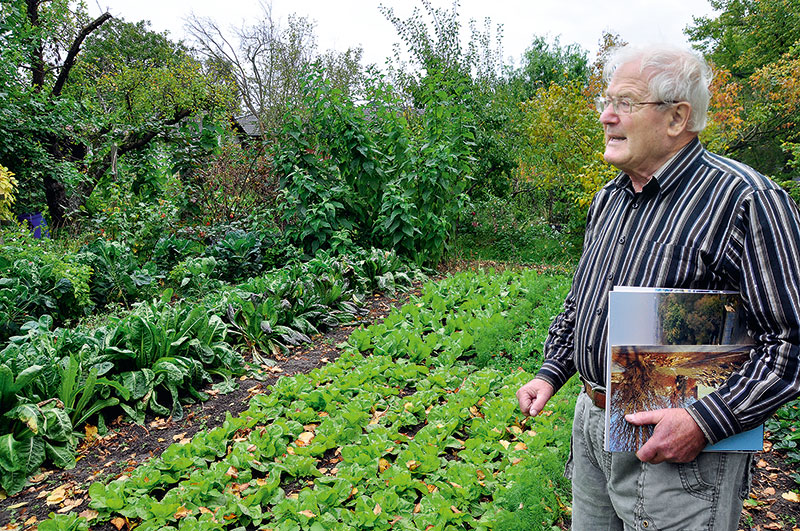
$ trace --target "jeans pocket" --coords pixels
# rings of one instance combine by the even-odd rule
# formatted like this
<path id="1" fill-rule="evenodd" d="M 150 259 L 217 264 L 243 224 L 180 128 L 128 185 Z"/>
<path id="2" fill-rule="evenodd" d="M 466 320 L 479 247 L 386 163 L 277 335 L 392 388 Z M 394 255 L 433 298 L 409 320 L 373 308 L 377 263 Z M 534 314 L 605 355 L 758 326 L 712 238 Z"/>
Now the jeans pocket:
<path id="1" fill-rule="evenodd" d="M 686 492 L 698 498 L 705 500 L 712 501 L 716 498 L 718 491 L 720 478 L 723 472 L 726 456 L 721 453 L 705 452 L 700 454 L 691 462 L 678 465 L 679 473 L 682 485 Z"/>

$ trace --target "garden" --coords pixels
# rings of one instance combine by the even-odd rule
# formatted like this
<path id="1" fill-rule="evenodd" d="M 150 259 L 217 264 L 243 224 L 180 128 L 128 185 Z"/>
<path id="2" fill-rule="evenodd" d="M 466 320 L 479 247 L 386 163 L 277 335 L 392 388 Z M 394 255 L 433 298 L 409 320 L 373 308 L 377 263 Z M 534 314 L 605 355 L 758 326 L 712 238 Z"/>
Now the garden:
<path id="1" fill-rule="evenodd" d="M 602 160 L 602 135 L 591 100 L 602 91 L 601 57 L 622 39 L 606 32 L 594 63 L 580 47 L 536 37 L 516 67 L 502 59 L 501 26 L 462 24 L 457 6 L 442 10 L 423 0 L 407 20 L 380 7 L 397 31 L 402 56 L 382 68 L 361 64 L 361 50 L 319 52 L 310 20 L 292 15 L 282 27 L 265 9 L 264 19 L 237 30 L 238 54 L 227 46 L 213 20 L 189 20 L 194 43 L 175 42 L 140 21 L 88 16 L 82 3 L 11 0 L 0 5 L 0 415 L 0 530 L 165 529 L 180 530 L 471 529 L 567 529 L 570 521 L 570 486 L 562 474 L 569 451 L 571 415 L 580 384 L 573 379 L 534 420 L 519 413 L 514 392 L 538 370 L 550 322 L 561 310 L 581 248 L 586 211 L 594 193 L 616 173 Z M 798 180 L 798 7 L 792 2 L 721 2 L 718 18 L 698 19 L 686 32 L 718 69 L 706 146 L 759 167 L 799 198 Z M 767 440 L 743 522 L 757 529 L 792 529 L 800 515 L 798 403 L 793 401 L 767 421 Z"/>

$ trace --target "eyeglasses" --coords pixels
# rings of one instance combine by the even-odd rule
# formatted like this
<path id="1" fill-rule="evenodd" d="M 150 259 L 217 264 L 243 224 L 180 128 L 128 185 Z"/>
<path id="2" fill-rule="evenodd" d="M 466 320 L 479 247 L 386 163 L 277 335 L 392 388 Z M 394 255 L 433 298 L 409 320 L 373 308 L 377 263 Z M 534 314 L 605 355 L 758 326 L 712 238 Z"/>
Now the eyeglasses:
<path id="1" fill-rule="evenodd" d="M 603 97 L 601 96 L 595 99 L 596 110 L 601 114 L 610 105 L 611 105 L 615 114 L 631 114 L 635 107 L 646 105 L 669 105 L 679 103 L 676 101 L 656 101 L 636 102 L 628 98 Z"/>

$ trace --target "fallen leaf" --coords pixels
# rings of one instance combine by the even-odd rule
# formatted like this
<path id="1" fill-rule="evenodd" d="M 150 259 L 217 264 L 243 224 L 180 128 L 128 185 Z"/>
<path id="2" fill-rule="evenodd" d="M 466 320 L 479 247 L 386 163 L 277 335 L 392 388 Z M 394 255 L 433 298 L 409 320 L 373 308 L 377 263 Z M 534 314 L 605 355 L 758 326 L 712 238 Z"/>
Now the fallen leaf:
<path id="1" fill-rule="evenodd" d="M 412 471 L 417 469 L 420 466 L 418 462 L 414 460 L 410 460 L 406 462 L 407 469 L 408 468 Z"/>
<path id="2" fill-rule="evenodd" d="M 49 505 L 54 505 L 63 502 L 66 498 L 66 490 L 68 485 L 65 484 L 58 487 L 49 494 L 46 499 L 46 503 Z"/>
<path id="3" fill-rule="evenodd" d="M 766 496 L 771 496 L 775 495 L 776 492 L 774 488 L 772 487 L 768 487 L 763 489 L 762 494 Z"/>
<path id="4" fill-rule="evenodd" d="M 78 507 L 85 501 L 82 497 L 77 499 L 69 499 L 65 500 L 64 504 L 56 513 L 62 513 L 71 512 Z"/>
<path id="5" fill-rule="evenodd" d="M 756 465 L 759 468 L 764 468 L 768 467 L 768 463 L 763 459 L 759 459 L 759 460 Z"/>
<path id="6" fill-rule="evenodd" d="M 79 516 L 84 518 L 88 521 L 94 520 L 95 519 L 99 516 L 99 512 L 95 510 L 91 509 L 87 509 L 78 514 L 80 515 Z"/>
<path id="7" fill-rule="evenodd" d="M 458 514 L 462 514 L 462 513 L 456 506 L 452 505 L 451 504 L 450 508 L 453 513 Z"/>
<path id="8" fill-rule="evenodd" d="M 379 458 L 379 472 L 382 473 L 386 470 L 391 467 L 391 463 L 387 460 L 385 458 L 381 458 L 380 460 Z"/>
<path id="9" fill-rule="evenodd" d="M 302 447 L 307 446 L 314 439 L 315 435 L 312 431 L 305 431 L 299 435 L 297 440 L 295 442 L 296 445 Z"/>
<path id="10" fill-rule="evenodd" d="M 527 445 L 521 442 L 518 442 L 514 447 L 515 450 L 525 450 L 527 449 Z"/>
<path id="11" fill-rule="evenodd" d="M 782 493 L 781 497 L 786 500 L 791 502 L 800 503 L 800 498 L 797 493 L 791 491 L 789 492 Z"/>
<path id="12" fill-rule="evenodd" d="M 38 522 L 38 518 L 36 516 L 32 516 L 24 522 L 24 526 L 28 527 L 34 525 Z"/>
<path id="13" fill-rule="evenodd" d="M 500 440 L 499 443 L 505 448 L 503 449 L 508 449 L 510 445 L 510 442 L 505 440 Z"/>
<path id="14" fill-rule="evenodd" d="M 180 506 L 176 511 L 175 514 L 175 518 L 178 519 L 184 518 L 190 515 L 191 515 L 191 511 L 184 506 Z"/>
<path id="15" fill-rule="evenodd" d="M 28 481 L 32 484 L 36 484 L 40 483 L 45 480 L 48 476 L 52 474 L 52 472 L 51 471 L 47 471 L 33 476 L 28 479 Z M 5 497 L 0 497 L 0 499 L 5 499 Z"/>
<path id="16" fill-rule="evenodd" d="M 120 517 L 116 517 L 116 518 L 111 519 L 110 523 L 119 531 L 120 531 L 125 527 L 126 523 L 124 519 Z"/>
<path id="17" fill-rule="evenodd" d="M 375 515 L 379 515 L 382 513 L 382 509 L 380 505 L 378 504 L 376 504 L 373 510 L 373 514 Z"/>
<path id="18" fill-rule="evenodd" d="M 238 478 L 239 474 L 238 475 L 238 470 L 232 466 L 231 465 L 227 471 L 226 471 L 225 475 L 226 475 L 234 479 Z"/>
<path id="19" fill-rule="evenodd" d="M 298 515 L 299 514 L 303 515 L 309 518 L 313 518 L 317 516 L 311 511 L 309 510 L 302 510 L 304 511 L 299 511 Z"/>
<path id="20" fill-rule="evenodd" d="M 86 445 L 93 443 L 97 439 L 98 433 L 98 427 L 87 424 L 85 427 L 85 438 L 84 440 Z"/>

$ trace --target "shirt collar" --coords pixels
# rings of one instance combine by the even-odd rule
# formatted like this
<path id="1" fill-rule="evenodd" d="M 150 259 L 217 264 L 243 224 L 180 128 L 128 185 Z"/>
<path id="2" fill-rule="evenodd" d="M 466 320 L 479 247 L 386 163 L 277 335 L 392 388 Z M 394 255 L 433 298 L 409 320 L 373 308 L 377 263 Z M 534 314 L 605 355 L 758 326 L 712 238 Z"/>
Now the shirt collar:
<path id="1" fill-rule="evenodd" d="M 648 185 L 653 184 L 652 181 L 655 180 L 657 184 L 657 188 L 665 192 L 676 185 L 680 181 L 680 177 L 686 168 L 696 160 L 702 153 L 704 149 L 698 138 L 696 137 L 674 155 L 657 170 Z M 632 187 L 630 178 L 625 172 L 620 172 L 614 180 L 615 185 L 619 188 L 628 189 L 632 191 Z"/>

